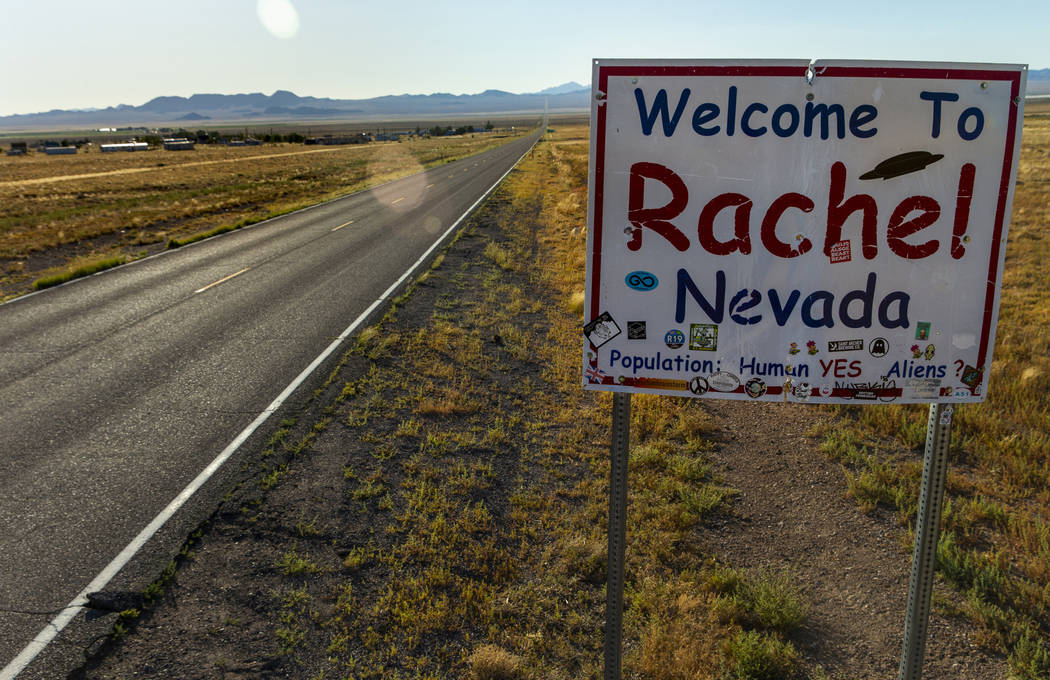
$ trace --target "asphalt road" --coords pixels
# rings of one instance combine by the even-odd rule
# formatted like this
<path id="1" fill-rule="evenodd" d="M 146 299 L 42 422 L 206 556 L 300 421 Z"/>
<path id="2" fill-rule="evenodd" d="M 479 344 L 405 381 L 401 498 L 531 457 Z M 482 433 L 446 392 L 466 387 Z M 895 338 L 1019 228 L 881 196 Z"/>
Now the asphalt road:
<path id="1" fill-rule="evenodd" d="M 536 139 L 532 135 L 486 153 L 31 296 L 0 305 L 0 669 L 7 665 L 112 559 L 306 368 L 520 158 Z M 223 472 L 203 487 L 112 581 L 108 588 L 140 590 L 159 574 L 188 532 L 213 510 L 229 473 Z M 59 677 L 83 659 L 83 647 L 113 622 L 87 623 L 83 611 L 18 677 Z M 299 390 L 312 389 L 308 379 Z M 314 376 L 323 380 L 324 366 Z"/>

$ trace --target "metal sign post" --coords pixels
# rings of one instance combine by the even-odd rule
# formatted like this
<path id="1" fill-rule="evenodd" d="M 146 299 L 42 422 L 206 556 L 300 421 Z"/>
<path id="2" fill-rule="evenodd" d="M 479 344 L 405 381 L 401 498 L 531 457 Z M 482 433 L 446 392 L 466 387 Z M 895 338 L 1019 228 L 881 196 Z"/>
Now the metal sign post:
<path id="1" fill-rule="evenodd" d="M 604 647 L 604 680 L 620 680 L 621 674 L 623 595 L 624 589 L 624 571 L 626 531 L 628 457 L 629 447 L 630 393 L 616 392 L 613 396 L 611 459 L 609 486 L 609 505 L 606 620 Z"/>
<path id="2" fill-rule="evenodd" d="M 898 680 L 920 680 L 922 672 L 928 622 L 945 488 L 953 408 L 950 404 L 935 403 L 930 406 L 921 491 L 918 512 L 902 652 Z"/>

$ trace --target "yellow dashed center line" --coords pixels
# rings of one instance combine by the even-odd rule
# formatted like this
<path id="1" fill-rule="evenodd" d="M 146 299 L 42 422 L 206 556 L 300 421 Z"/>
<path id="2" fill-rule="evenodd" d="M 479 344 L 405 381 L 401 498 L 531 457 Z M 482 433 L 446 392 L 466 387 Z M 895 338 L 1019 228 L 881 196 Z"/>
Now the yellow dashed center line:
<path id="1" fill-rule="evenodd" d="M 401 201 L 404 200 L 405 197 L 401 197 L 397 199 L 393 201 L 392 201 L 391 205 L 395 205 Z"/>
<path id="2" fill-rule="evenodd" d="M 197 294 L 201 293 L 213 287 L 223 283 L 235 277 L 248 271 L 251 267 L 248 267 L 203 287 L 193 292 Z"/>
<path id="3" fill-rule="evenodd" d="M 347 222 L 346 222 L 331 229 L 332 232 L 336 231 L 353 223 L 354 221 L 355 220 L 351 220 Z"/>

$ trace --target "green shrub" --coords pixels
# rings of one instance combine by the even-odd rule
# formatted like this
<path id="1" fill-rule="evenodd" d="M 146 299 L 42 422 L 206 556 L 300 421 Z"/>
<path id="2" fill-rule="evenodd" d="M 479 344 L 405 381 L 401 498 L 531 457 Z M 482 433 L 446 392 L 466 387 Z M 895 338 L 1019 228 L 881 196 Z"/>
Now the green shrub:
<path id="1" fill-rule="evenodd" d="M 1024 633 L 1010 653 L 1008 660 L 1011 671 L 1011 680 L 1038 680 L 1050 677 L 1050 652 L 1037 634 L 1033 634 L 1031 629 L 1026 629 Z"/>
<path id="2" fill-rule="evenodd" d="M 728 567 L 716 566 L 706 574 L 705 588 L 718 594 L 712 604 L 715 613 L 722 621 L 732 621 L 765 629 L 787 632 L 800 626 L 807 616 L 807 608 L 793 582 L 791 575 L 785 572 L 777 574 L 767 571 L 746 574 Z"/>
<path id="3" fill-rule="evenodd" d="M 773 636 L 755 631 L 740 631 L 726 644 L 726 655 L 731 664 L 726 674 L 727 680 L 784 680 L 792 677 L 797 669 L 799 661 L 798 654 L 790 643 L 784 642 Z"/>

